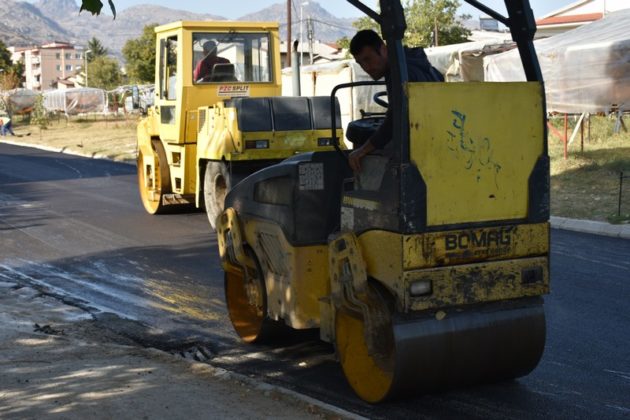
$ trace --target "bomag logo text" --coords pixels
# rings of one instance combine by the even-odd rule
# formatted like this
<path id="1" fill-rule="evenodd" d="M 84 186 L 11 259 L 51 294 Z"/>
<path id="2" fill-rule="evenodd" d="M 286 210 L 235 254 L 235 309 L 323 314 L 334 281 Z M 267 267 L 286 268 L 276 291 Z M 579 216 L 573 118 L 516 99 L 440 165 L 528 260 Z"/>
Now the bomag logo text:
<path id="1" fill-rule="evenodd" d="M 502 230 L 476 231 L 462 232 L 454 234 L 449 234 L 445 236 L 445 247 L 447 251 L 468 249 L 473 248 L 503 247 L 511 245 L 512 238 L 510 230 L 500 229 Z"/>

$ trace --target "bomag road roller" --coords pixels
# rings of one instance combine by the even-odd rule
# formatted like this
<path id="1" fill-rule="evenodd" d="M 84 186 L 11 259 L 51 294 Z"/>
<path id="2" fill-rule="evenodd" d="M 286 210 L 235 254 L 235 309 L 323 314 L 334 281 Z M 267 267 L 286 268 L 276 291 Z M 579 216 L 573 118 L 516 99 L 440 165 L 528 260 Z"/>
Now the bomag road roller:
<path id="1" fill-rule="evenodd" d="M 138 178 L 141 200 L 146 210 L 152 214 L 176 211 L 192 207 L 205 208 L 212 226 L 223 209 L 224 198 L 229 189 L 248 174 L 300 152 L 316 150 L 333 150 L 330 137 L 331 127 L 328 97 L 281 97 L 280 48 L 277 23 L 213 22 L 180 22 L 156 27 L 155 100 L 147 115 L 138 125 Z"/>
<path id="2" fill-rule="evenodd" d="M 534 19 L 527 0 L 505 0 L 508 18 L 474 1 L 467 1 L 508 26 L 517 45 L 527 81 L 503 83 L 409 83 L 402 41 L 406 25 L 400 0 L 381 0 L 379 14 L 356 0 L 348 0 L 378 22 L 388 46 L 390 65 L 388 101 L 393 120 L 393 135 L 387 147 L 363 158 L 360 174 L 350 172 L 344 151 L 312 152 L 298 155 L 247 177 L 226 196 L 226 208 L 217 221 L 220 254 L 225 274 L 225 292 L 229 315 L 236 331 L 247 343 L 267 339 L 279 324 L 298 329 L 319 328 L 321 339 L 333 344 L 347 381 L 361 399 L 374 403 L 409 393 L 420 393 L 519 377 L 535 369 L 545 345 L 545 319 L 542 296 L 549 292 L 549 160 L 546 146 L 544 86 L 533 45 Z M 379 124 L 358 120 L 360 129 L 346 128 L 347 137 Z"/>

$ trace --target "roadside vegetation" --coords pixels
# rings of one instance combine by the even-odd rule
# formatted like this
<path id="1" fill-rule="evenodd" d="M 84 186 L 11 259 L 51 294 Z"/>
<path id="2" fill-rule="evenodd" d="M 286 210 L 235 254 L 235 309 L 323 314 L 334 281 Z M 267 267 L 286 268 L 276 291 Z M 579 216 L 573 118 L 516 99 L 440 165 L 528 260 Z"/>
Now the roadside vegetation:
<path id="1" fill-rule="evenodd" d="M 549 139 L 549 151 L 551 158 L 551 213 L 556 216 L 622 223 L 630 222 L 630 133 L 623 130 L 614 134 L 615 120 L 604 116 L 591 117 L 590 140 L 585 129 L 582 152 L 579 132 L 573 143 L 568 146 L 568 156 L 565 161 L 563 141 L 550 132 Z M 135 163 L 136 155 L 136 127 L 139 117 L 135 115 L 110 117 L 91 116 L 85 117 L 53 117 L 46 128 L 30 125 L 18 117 L 16 123 L 16 134 L 23 136 L 11 139 L 26 143 L 44 145 L 69 152 L 90 156 L 105 157 L 113 160 Z M 623 180 L 624 185 L 622 193 L 621 214 L 618 216 L 619 180 L 621 171 L 629 178 Z M 563 118 L 552 119 L 552 123 L 558 131 L 563 132 Z M 570 118 L 569 125 L 569 137 L 576 122 Z"/>
<path id="2" fill-rule="evenodd" d="M 82 117 L 74 117 L 54 116 L 49 119 L 47 125 L 43 128 L 36 125 L 31 125 L 19 115 L 14 119 L 16 124 L 14 130 L 19 137 L 12 137 L 10 140 L 36 145 L 41 145 L 66 152 L 88 156 L 104 158 L 131 163 L 135 163 L 136 157 L 136 127 L 139 120 L 138 115 L 116 116 L 110 116 L 91 115 Z"/>
<path id="3" fill-rule="evenodd" d="M 563 141 L 549 131 L 549 152 L 551 159 L 551 214 L 557 216 L 604 221 L 615 223 L 630 223 L 630 134 L 622 129 L 618 133 L 614 133 L 616 119 L 603 116 L 595 116 L 591 118 L 590 140 L 588 134 L 588 129 L 584 130 L 583 151 L 579 131 L 572 144 L 568 145 L 567 159 L 564 159 L 564 148 Z M 622 172 L 629 177 L 623 180 L 621 214 L 618 214 L 620 176 Z M 560 133 L 564 131 L 564 119 L 552 119 L 552 123 Z M 577 122 L 569 118 L 569 137 Z"/>

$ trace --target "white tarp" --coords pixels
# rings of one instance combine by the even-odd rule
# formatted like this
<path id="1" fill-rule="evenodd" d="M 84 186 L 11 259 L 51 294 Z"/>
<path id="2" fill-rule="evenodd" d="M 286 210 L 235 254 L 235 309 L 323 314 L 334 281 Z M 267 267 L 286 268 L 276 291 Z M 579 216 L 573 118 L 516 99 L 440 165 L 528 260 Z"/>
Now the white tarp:
<path id="1" fill-rule="evenodd" d="M 548 111 L 567 113 L 598 112 L 607 112 L 615 108 L 626 110 L 630 109 L 630 9 L 610 13 L 603 19 L 556 36 L 535 41 L 535 46 L 542 70 L 545 83 Z M 513 81 L 526 80 L 517 50 L 484 58 L 486 81 Z"/>
<path id="2" fill-rule="evenodd" d="M 515 48 L 515 43 L 511 41 L 502 41 L 493 39 L 484 41 L 470 42 L 428 48 L 424 48 L 428 58 L 432 65 L 443 74 L 446 82 L 477 81 L 484 81 L 484 57 L 489 55 L 496 54 Z"/>
<path id="3" fill-rule="evenodd" d="M 7 91 L 0 92 L 0 97 L 4 103 L 4 104 L 12 114 L 24 114 L 32 111 L 37 99 L 38 94 L 30 89 L 18 88 Z"/>
<path id="4" fill-rule="evenodd" d="M 63 112 L 67 115 L 76 115 L 81 113 L 96 112 L 100 113 L 106 111 L 107 103 L 107 98 L 106 93 L 103 89 L 89 88 L 71 88 L 73 89 L 55 90 L 44 92 L 44 107 L 49 111 L 58 111 Z"/>

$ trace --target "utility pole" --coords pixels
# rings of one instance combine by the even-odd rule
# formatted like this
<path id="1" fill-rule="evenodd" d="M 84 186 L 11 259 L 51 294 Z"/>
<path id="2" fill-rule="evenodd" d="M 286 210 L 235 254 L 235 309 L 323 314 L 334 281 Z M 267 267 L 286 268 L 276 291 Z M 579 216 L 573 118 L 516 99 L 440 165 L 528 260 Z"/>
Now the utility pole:
<path id="1" fill-rule="evenodd" d="M 438 28 L 437 17 L 435 17 L 434 20 L 434 46 L 439 46 L 438 32 Z"/>
<path id="2" fill-rule="evenodd" d="M 312 65 L 313 63 L 313 47 L 314 31 L 313 22 L 310 16 L 307 20 L 307 37 L 309 45 L 309 64 Z"/>
<path id="3" fill-rule="evenodd" d="M 287 0 L 287 30 L 286 53 L 286 67 L 291 67 L 291 61 L 292 49 L 291 51 L 292 41 L 291 43 L 292 36 L 291 25 L 292 27 L 291 10 L 291 0 Z"/>

